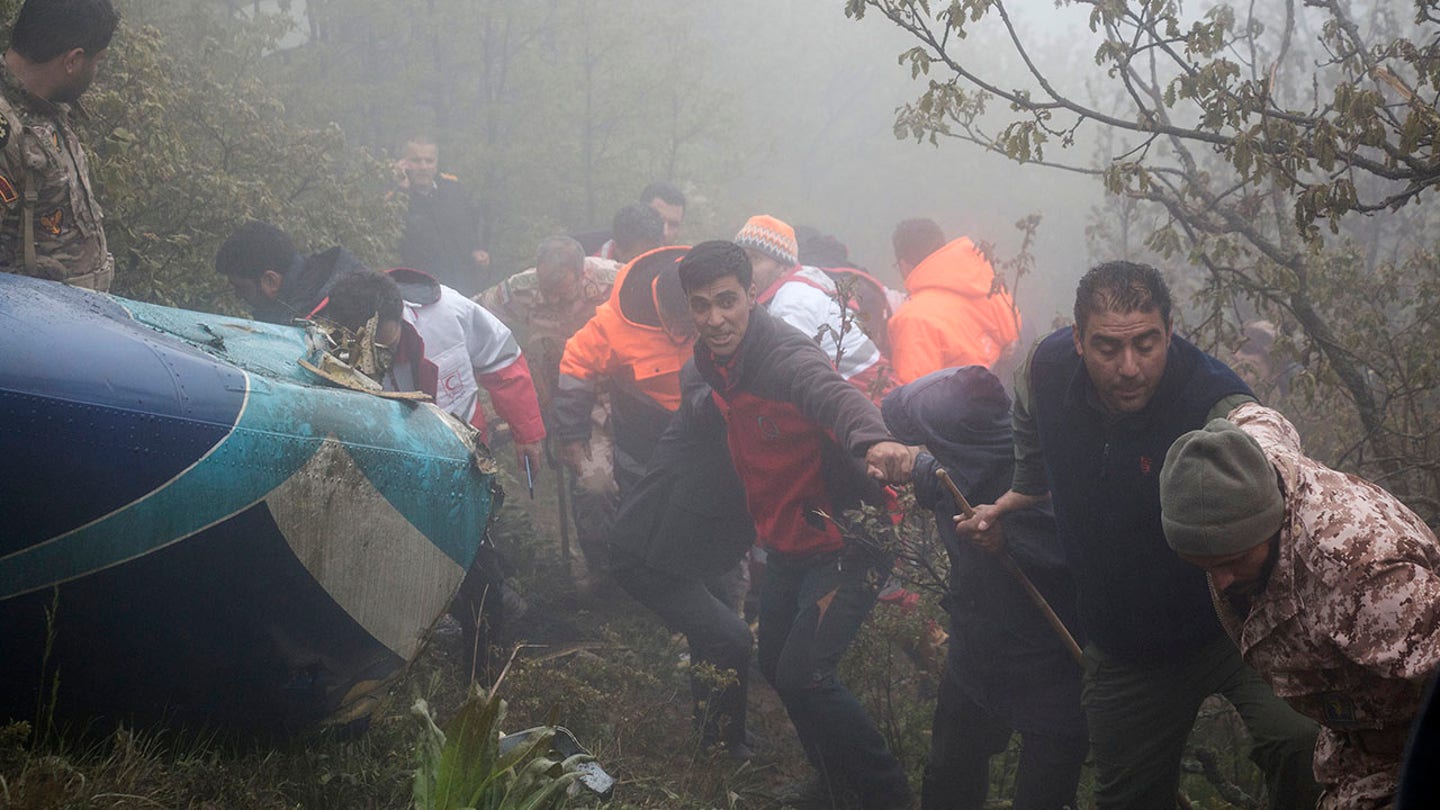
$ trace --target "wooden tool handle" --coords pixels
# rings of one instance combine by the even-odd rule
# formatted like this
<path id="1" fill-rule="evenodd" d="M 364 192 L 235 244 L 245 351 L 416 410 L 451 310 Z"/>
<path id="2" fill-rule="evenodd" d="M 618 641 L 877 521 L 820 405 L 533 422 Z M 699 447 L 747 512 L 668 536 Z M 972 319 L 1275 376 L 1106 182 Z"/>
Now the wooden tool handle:
<path id="1" fill-rule="evenodd" d="M 969 518 L 973 517 L 975 513 L 968 501 L 955 484 L 953 480 L 945 469 L 941 468 L 936 470 L 936 476 L 946 487 L 951 494 L 955 502 L 961 509 L 964 517 Z"/>
<path id="2" fill-rule="evenodd" d="M 1068 629 L 1030 579 L 1007 552 L 1001 551 L 998 555 L 1003 566 L 1020 584 L 1034 604 L 1040 609 L 1075 661 L 1083 667 L 1083 652 Z M 945 485 L 966 518 L 974 517 L 975 512 L 946 470 L 942 468 L 935 471 L 936 477 Z"/>

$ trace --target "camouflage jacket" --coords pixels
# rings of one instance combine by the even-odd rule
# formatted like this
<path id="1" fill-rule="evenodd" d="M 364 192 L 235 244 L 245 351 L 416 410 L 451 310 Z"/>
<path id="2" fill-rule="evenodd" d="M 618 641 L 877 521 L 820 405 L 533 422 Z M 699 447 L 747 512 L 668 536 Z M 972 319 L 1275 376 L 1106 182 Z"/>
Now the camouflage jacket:
<path id="1" fill-rule="evenodd" d="M 549 413 L 559 374 L 559 366 L 566 341 L 594 315 L 595 309 L 609 298 L 620 265 L 613 261 L 596 257 L 586 257 L 582 273 L 580 297 L 567 307 L 550 305 L 539 288 L 537 272 L 532 268 L 512 276 L 477 295 L 474 300 L 494 314 L 511 329 L 529 362 L 542 411 Z"/>
<path id="2" fill-rule="evenodd" d="M 1410 724 L 1418 712 L 1426 683 L 1440 665 L 1440 543 L 1424 522 L 1388 492 L 1367 481 L 1331 469 L 1303 455 L 1296 429 L 1279 413 L 1251 402 L 1235 409 L 1228 418 L 1255 438 L 1278 473 L 1287 508 L 1273 568 L 1263 590 L 1251 598 L 1247 612 L 1224 597 L 1215 598 L 1221 620 L 1249 663 L 1297 710 L 1323 724 L 1313 763 L 1317 780 L 1326 787 L 1322 808 L 1377 808 L 1391 806 Z"/>
<path id="3" fill-rule="evenodd" d="M 63 281 L 72 285 L 107 291 L 113 278 L 113 259 L 107 251 L 102 212 L 91 184 L 85 152 L 70 124 L 71 107 L 41 99 L 22 88 L 10 70 L 0 63 L 0 213 L 0 270 Z M 33 237 L 34 263 L 27 262 L 25 241 L 26 219 Z"/>

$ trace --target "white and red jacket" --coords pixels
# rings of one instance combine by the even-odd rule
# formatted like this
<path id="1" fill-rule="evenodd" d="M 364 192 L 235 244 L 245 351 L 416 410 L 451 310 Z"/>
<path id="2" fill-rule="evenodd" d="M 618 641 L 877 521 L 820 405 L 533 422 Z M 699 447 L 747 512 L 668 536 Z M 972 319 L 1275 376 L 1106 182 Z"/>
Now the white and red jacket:
<path id="1" fill-rule="evenodd" d="M 759 294 L 758 300 L 772 315 L 789 324 L 817 342 L 833 365 L 839 353 L 839 364 L 835 367 L 842 377 L 867 393 L 885 366 L 883 355 L 872 339 L 865 334 L 851 307 L 851 322 L 842 334 L 842 307 L 834 280 L 820 268 L 796 265 Z"/>
<path id="2" fill-rule="evenodd" d="M 486 428 L 484 412 L 478 395 L 481 387 L 488 392 L 497 415 L 509 424 L 516 444 L 530 444 L 544 440 L 545 430 L 528 364 L 509 328 L 483 307 L 417 269 L 399 268 L 387 272 L 400 286 L 404 301 L 404 318 L 424 341 L 424 358 L 436 368 L 435 402 L 439 407 L 476 427 L 485 436 Z"/>

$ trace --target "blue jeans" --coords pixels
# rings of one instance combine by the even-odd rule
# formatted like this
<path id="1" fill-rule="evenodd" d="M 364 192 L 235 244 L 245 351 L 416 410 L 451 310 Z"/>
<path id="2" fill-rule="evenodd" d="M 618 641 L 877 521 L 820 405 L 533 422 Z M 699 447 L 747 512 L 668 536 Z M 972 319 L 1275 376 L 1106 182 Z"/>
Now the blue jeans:
<path id="1" fill-rule="evenodd" d="M 777 691 L 813 767 L 829 783 L 847 782 L 860 797 L 864 809 L 902 806 L 912 796 L 905 774 L 863 706 L 838 679 L 837 666 L 870 611 L 890 571 L 890 559 L 854 548 L 838 553 L 826 553 L 798 559 L 774 553 L 769 554 L 760 605 L 757 656 L 761 672 Z"/>

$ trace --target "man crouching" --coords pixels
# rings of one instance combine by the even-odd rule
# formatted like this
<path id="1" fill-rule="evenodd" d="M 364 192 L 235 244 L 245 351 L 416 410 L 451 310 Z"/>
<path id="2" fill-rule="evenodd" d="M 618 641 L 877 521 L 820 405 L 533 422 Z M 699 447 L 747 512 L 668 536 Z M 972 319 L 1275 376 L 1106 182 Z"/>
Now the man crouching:
<path id="1" fill-rule="evenodd" d="M 1221 623 L 1238 644 L 1245 661 L 1273 685 L 1276 694 L 1323 726 L 1314 756 L 1315 778 L 1325 789 L 1320 808 L 1366 810 L 1391 807 L 1410 725 L 1419 711 L 1423 690 L 1440 666 L 1440 541 L 1424 522 L 1390 493 L 1364 480 L 1331 469 L 1304 455 L 1295 428 L 1278 412 L 1250 402 L 1199 429 L 1182 435 L 1169 450 L 1160 477 L 1162 518 L 1168 543 L 1183 559 L 1206 570 Z"/>

